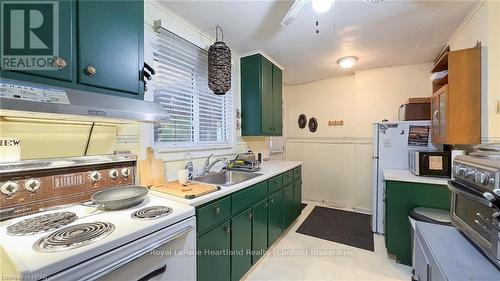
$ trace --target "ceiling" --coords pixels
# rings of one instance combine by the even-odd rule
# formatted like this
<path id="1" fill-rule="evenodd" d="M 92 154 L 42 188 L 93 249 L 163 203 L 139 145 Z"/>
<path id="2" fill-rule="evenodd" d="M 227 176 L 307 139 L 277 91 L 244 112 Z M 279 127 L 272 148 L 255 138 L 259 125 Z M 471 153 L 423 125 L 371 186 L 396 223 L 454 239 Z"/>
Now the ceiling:
<path id="1" fill-rule="evenodd" d="M 249 1 L 222 0 L 218 1 L 161 1 L 164 5 L 206 32 L 213 33 L 216 25 L 221 25 L 224 31 L 224 40 L 228 46 L 241 54 L 261 49 L 285 68 L 284 79 L 286 84 L 303 83 L 340 75 L 359 70 L 388 66 L 431 62 L 444 47 L 449 37 L 476 3 L 472 1 L 414 1 L 406 0 L 394 1 L 386 0 L 376 7 L 361 1 L 336 1 L 334 8 L 327 13 L 316 15 L 309 2 L 292 25 L 286 26 L 279 24 L 294 1 Z M 335 61 L 342 56 L 359 56 L 359 62 L 351 70 L 342 70 Z M 315 31 L 316 18 L 319 22 L 319 35 Z"/>

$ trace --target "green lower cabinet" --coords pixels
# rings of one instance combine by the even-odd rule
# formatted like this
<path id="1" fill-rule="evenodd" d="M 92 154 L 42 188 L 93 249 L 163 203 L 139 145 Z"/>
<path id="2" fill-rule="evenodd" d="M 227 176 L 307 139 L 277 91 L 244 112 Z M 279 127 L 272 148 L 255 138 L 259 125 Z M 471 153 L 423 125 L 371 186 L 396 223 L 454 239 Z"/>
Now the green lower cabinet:
<path id="1" fill-rule="evenodd" d="M 268 228 L 268 206 L 267 199 L 265 199 L 260 202 L 256 204 L 252 207 L 253 211 L 252 232 L 252 264 L 254 264 L 261 258 L 263 254 L 268 248 L 267 242 Z"/>
<path id="2" fill-rule="evenodd" d="M 283 188 L 283 229 L 287 229 L 291 224 L 294 221 L 296 213 L 296 206 L 293 199 L 294 199 L 294 190 L 293 188 L 294 186 L 295 185 L 291 184 Z"/>
<path id="3" fill-rule="evenodd" d="M 200 206 L 196 207 L 197 231 L 197 248 L 198 252 L 197 261 L 197 281 L 214 280 L 222 281 L 235 280 L 240 280 L 282 234 L 284 229 L 288 228 L 301 212 L 301 180 L 294 179 L 295 169 L 261 182 L 227 196 L 217 199 Z M 283 188 L 283 182 L 289 183 Z"/>
<path id="4" fill-rule="evenodd" d="M 251 208 L 234 217 L 231 220 L 231 250 L 233 254 L 231 257 L 231 280 L 235 281 L 241 279 L 250 268 L 252 264 L 252 257 L 250 251 L 252 243 L 252 210 Z M 211 279 L 214 280 L 221 280 L 219 279 Z"/>
<path id="5" fill-rule="evenodd" d="M 296 217 L 300 216 L 302 209 L 302 181 L 300 180 L 298 180 L 293 183 L 293 199 L 295 207 L 295 217 Z"/>
<path id="6" fill-rule="evenodd" d="M 279 191 L 269 196 L 268 201 L 268 246 L 269 248 L 277 239 L 283 232 L 282 226 L 283 218 L 283 214 L 282 205 L 283 197 L 282 199 L 283 193 L 281 189 Z"/>
<path id="7" fill-rule="evenodd" d="M 197 258 L 197 280 L 202 281 L 221 280 L 219 281 L 230 280 L 231 258 L 227 253 L 230 249 L 231 244 L 230 241 L 230 221 L 228 221 L 197 238 L 197 249 L 200 253 Z"/>
<path id="8" fill-rule="evenodd" d="M 403 264 L 411 265 L 412 261 L 411 256 L 411 228 L 408 216 L 411 211 L 417 207 L 426 207 L 446 210 L 450 209 L 451 194 L 446 185 L 439 185 L 416 183 L 393 181 L 386 181 L 385 218 L 385 240 L 387 252 L 395 256 L 397 261 Z"/>

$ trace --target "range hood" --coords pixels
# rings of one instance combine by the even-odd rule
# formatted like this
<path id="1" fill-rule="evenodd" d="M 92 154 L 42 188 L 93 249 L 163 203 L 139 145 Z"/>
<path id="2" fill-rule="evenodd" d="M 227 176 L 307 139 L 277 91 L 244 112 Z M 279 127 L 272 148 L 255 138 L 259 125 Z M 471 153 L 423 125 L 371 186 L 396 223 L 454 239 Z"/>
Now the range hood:
<path id="1" fill-rule="evenodd" d="M 95 120 L 113 122 L 139 122 L 154 123 L 168 120 L 169 116 L 162 105 L 151 102 L 141 100 L 72 89 L 67 88 L 55 87 L 15 80 L 2 78 L 0 81 L 0 110 L 2 116 L 11 115 L 18 116 L 23 114 L 45 118 L 77 119 L 84 120 Z"/>

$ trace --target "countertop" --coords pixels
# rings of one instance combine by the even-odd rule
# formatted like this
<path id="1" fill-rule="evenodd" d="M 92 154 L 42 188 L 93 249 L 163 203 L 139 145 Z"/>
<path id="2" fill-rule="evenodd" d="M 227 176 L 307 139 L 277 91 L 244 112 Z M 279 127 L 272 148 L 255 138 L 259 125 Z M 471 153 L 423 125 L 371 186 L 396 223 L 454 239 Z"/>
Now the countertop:
<path id="1" fill-rule="evenodd" d="M 193 199 L 187 199 L 170 195 L 165 193 L 160 192 L 151 190 L 150 193 L 154 195 L 162 197 L 193 206 L 198 206 L 216 199 L 227 195 L 243 189 L 268 179 L 272 177 L 280 174 L 284 172 L 302 165 L 302 162 L 292 161 L 271 160 L 269 161 L 264 161 L 261 165 L 261 169 L 258 173 L 262 175 L 251 179 L 228 187 L 223 187 L 218 191 L 213 192 Z"/>
<path id="2" fill-rule="evenodd" d="M 420 222 L 416 222 L 416 234 L 419 238 L 417 239 L 422 239 L 431 253 L 432 258 L 438 265 L 439 269 L 445 276 L 449 280 L 475 280 L 479 281 L 488 280 L 500 280 L 500 271 L 485 257 L 454 227 L 445 226 Z"/>
<path id="3" fill-rule="evenodd" d="M 449 178 L 428 177 L 424 176 L 417 176 L 412 173 L 408 170 L 394 169 L 383 169 L 382 172 L 383 172 L 384 180 L 397 181 L 407 182 L 420 183 L 432 184 L 441 185 L 447 185 Z"/>

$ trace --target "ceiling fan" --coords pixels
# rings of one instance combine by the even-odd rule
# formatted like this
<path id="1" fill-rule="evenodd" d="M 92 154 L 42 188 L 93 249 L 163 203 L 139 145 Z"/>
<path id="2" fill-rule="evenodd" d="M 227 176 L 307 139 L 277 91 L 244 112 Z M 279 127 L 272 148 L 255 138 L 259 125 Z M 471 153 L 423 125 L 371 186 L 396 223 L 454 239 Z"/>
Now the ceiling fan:
<path id="1" fill-rule="evenodd" d="M 286 26 L 292 24 L 295 20 L 300 14 L 305 6 L 310 2 L 312 3 L 312 6 L 316 13 L 323 13 L 328 11 L 333 7 L 334 0 L 295 0 L 293 4 L 281 22 L 281 25 Z M 383 2 L 383 0 L 362 0 L 371 5 L 376 6 Z"/>

